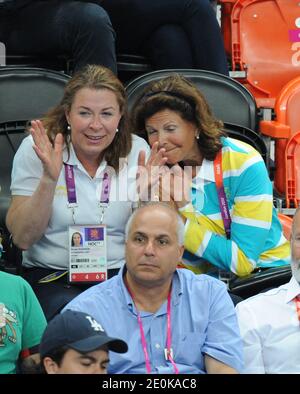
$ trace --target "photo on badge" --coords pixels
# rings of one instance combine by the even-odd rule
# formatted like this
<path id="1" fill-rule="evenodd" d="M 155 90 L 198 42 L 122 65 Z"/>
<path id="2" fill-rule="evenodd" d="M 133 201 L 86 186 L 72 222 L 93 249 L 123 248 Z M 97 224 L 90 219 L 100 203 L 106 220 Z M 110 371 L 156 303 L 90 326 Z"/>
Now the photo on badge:
<path id="1" fill-rule="evenodd" d="M 83 241 L 82 234 L 79 232 L 75 232 L 72 234 L 71 241 L 71 247 L 82 247 L 83 243 Z"/>

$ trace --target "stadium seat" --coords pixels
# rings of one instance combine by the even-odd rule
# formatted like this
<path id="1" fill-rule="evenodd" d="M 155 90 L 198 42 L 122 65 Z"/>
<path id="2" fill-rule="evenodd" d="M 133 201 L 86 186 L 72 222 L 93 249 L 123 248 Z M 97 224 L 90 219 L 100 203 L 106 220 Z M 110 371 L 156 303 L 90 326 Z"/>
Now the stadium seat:
<path id="1" fill-rule="evenodd" d="M 3 233 L 3 244 L 4 250 L 2 258 L 0 262 L 0 269 L 14 273 L 19 273 L 21 261 L 21 254 L 19 250 L 13 246 L 8 232 L 5 225 L 5 218 L 10 202 L 10 192 L 11 174 L 13 158 L 15 153 L 26 134 L 25 132 L 26 122 L 7 122 L 5 123 L 0 123 L 0 175 L 1 173 L 0 182 L 0 227 Z"/>
<path id="2" fill-rule="evenodd" d="M 260 129 L 262 134 L 275 139 L 275 169 L 274 186 L 276 191 L 285 197 L 286 208 L 293 206 L 295 209 L 300 203 L 300 119 L 299 115 L 300 99 L 300 77 L 297 77 L 290 81 L 283 87 L 276 100 L 274 108 L 275 116 L 275 120 L 264 120 L 260 122 Z"/>
<path id="3" fill-rule="evenodd" d="M 5 64 L 0 66 L 9 67 L 17 67 L 38 68 L 42 68 L 62 72 L 67 74 L 71 74 L 73 69 L 73 63 L 72 59 L 71 59 L 66 56 L 60 55 L 62 56 L 49 57 L 38 55 L 31 54 L 25 55 L 18 55 L 6 54 L 5 60 Z"/>
<path id="4" fill-rule="evenodd" d="M 226 51 L 230 59 L 233 73 L 240 77 L 240 81 L 250 90 L 256 99 L 258 107 L 273 108 L 277 96 L 284 85 L 300 73 L 300 39 L 299 2 L 295 0 L 219 0 L 221 7 L 221 25 Z"/>
<path id="5" fill-rule="evenodd" d="M 0 67 L 0 123 L 8 122 L 25 121 L 41 117 L 53 106 L 58 103 L 62 96 L 64 87 L 70 76 L 52 70 L 36 68 L 18 67 Z"/>
<path id="6" fill-rule="evenodd" d="M 248 128 L 257 131 L 257 109 L 254 98 L 248 90 L 238 82 L 229 77 L 214 72 L 201 70 L 187 69 L 165 70 L 154 71 L 140 76 L 125 85 L 128 97 L 128 104 L 130 110 L 135 100 L 142 94 L 145 87 L 151 82 L 156 81 L 169 75 L 175 72 L 179 73 L 186 77 L 196 84 L 205 96 L 213 111 L 215 116 L 227 124 L 232 124 Z"/>
<path id="7" fill-rule="evenodd" d="M 5 225 L 5 219 L 10 201 L 10 189 L 12 164 L 14 155 L 21 142 L 26 135 L 25 131 L 27 122 L 32 119 L 40 118 L 53 106 L 61 99 L 66 82 L 71 78 L 61 73 L 45 69 L 41 69 L 18 67 L 0 67 L 0 158 L 0 227 L 4 232 L 4 249 L 3 258 L 1 262 L 1 269 L 14 270 L 18 264 L 16 261 L 20 255 L 19 251 L 11 247 L 10 236 Z"/>
<path id="8" fill-rule="evenodd" d="M 289 240 L 291 235 L 292 225 L 293 219 L 289 216 L 285 215 L 281 213 L 278 213 L 278 217 L 281 223 L 283 230 L 284 236 Z"/>
<path id="9" fill-rule="evenodd" d="M 66 56 L 60 56 L 48 58 L 37 55 L 6 55 L 6 66 L 13 67 L 25 67 L 44 68 L 62 72 L 69 75 L 72 75 L 74 67 L 73 60 Z M 131 54 L 117 54 L 117 64 L 118 76 L 123 83 L 125 83 L 141 74 L 152 71 L 152 67 L 148 60 L 143 56 Z"/>
<path id="10" fill-rule="evenodd" d="M 153 68 L 148 59 L 143 56 L 130 54 L 117 54 L 117 64 L 118 76 L 120 80 L 124 83 L 126 83 L 140 75 L 149 72 L 153 70 Z"/>
<path id="11" fill-rule="evenodd" d="M 237 295 L 245 299 L 252 296 L 257 294 L 265 290 L 270 288 L 277 287 L 289 281 L 291 277 L 291 271 L 290 264 L 286 266 L 265 269 L 261 269 L 255 272 L 246 277 L 240 278 L 236 277 L 230 281 L 229 288 L 232 293 Z"/>

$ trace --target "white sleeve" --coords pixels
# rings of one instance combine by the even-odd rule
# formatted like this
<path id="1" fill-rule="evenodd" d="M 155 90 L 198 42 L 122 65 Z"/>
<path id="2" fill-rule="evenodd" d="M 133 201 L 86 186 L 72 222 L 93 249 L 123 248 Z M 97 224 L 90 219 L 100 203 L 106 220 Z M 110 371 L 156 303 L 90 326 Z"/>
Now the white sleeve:
<path id="1" fill-rule="evenodd" d="M 28 135 L 22 142 L 19 148 L 14 157 L 11 178 L 11 191 L 12 195 L 31 196 L 37 188 L 41 178 L 43 170 L 41 162 L 32 147 L 33 143 L 32 137 Z"/>
<path id="2" fill-rule="evenodd" d="M 255 374 L 266 374 L 265 369 L 263 356 L 263 352 L 262 339 L 261 335 L 255 314 L 255 308 L 251 307 L 248 301 L 243 301 L 236 306 L 236 310 L 242 339 L 243 343 L 244 357 L 244 363 L 245 367 L 242 373 Z"/>
<path id="3" fill-rule="evenodd" d="M 146 160 L 149 157 L 151 149 L 150 148 L 149 144 L 142 138 L 138 136 L 133 134 L 132 137 L 132 148 L 131 155 L 133 155 L 134 159 L 135 162 L 137 163 L 138 156 L 140 151 L 145 151 L 146 156 Z"/>

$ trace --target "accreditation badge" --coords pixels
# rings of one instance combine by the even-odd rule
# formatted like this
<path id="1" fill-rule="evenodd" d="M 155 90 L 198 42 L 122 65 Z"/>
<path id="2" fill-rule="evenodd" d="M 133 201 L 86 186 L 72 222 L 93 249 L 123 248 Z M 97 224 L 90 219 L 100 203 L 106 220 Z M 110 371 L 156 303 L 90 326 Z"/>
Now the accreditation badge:
<path id="1" fill-rule="evenodd" d="M 69 227 L 69 281 L 72 283 L 100 282 L 107 279 L 107 259 L 106 236 L 106 225 L 73 225 Z"/>

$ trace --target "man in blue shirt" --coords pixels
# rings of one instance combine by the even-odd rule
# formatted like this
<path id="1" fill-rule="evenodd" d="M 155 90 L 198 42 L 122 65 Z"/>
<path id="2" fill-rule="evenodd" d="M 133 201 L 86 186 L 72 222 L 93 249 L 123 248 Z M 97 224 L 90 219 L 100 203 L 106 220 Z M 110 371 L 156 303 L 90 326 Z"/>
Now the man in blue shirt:
<path id="1" fill-rule="evenodd" d="M 242 345 L 234 307 L 223 283 L 216 279 L 205 275 L 197 275 L 186 269 L 175 269 L 183 254 L 183 242 L 184 226 L 182 220 L 172 208 L 162 203 L 152 203 L 136 210 L 128 222 L 126 230 L 126 265 L 120 270 L 119 274 L 106 282 L 92 287 L 78 296 L 67 305 L 65 309 L 71 309 L 93 314 L 95 318 L 101 320 L 103 327 L 113 336 L 127 341 L 129 349 L 127 353 L 110 355 L 109 373 L 236 373 L 243 368 L 242 353 Z"/>

